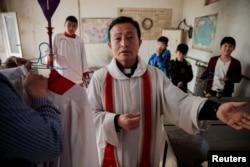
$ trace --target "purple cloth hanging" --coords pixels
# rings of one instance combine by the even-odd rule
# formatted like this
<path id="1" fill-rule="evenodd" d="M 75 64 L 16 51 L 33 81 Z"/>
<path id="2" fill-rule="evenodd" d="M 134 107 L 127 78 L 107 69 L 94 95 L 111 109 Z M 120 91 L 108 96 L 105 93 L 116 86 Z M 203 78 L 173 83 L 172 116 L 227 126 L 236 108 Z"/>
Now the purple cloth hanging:
<path id="1" fill-rule="evenodd" d="M 52 17 L 56 9 L 60 2 L 60 0 L 38 0 L 39 3 L 46 18 L 49 23 L 51 21 L 51 17 Z"/>

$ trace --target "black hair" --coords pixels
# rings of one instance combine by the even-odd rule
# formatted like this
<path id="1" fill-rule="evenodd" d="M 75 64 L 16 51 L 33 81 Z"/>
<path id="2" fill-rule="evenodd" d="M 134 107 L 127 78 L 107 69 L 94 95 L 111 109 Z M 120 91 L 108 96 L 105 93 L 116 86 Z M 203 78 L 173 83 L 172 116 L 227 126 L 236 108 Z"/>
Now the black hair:
<path id="1" fill-rule="evenodd" d="M 133 18 L 125 16 L 121 16 L 119 17 L 118 17 L 112 21 L 109 27 L 108 32 L 108 39 L 110 42 L 110 31 L 114 25 L 115 26 L 116 24 L 125 23 L 132 23 L 130 24 L 134 25 L 137 30 L 138 37 L 139 39 L 141 38 L 141 34 L 140 27 L 137 21 L 133 20 Z"/>
<path id="2" fill-rule="evenodd" d="M 165 43 L 166 47 L 168 44 L 169 39 L 167 37 L 163 36 L 159 37 L 157 40 L 158 42 L 162 42 Z"/>
<path id="3" fill-rule="evenodd" d="M 73 22 L 78 24 L 78 21 L 76 17 L 74 16 L 68 16 L 65 21 L 65 23 L 68 21 Z"/>
<path id="4" fill-rule="evenodd" d="M 184 54 L 187 54 L 189 47 L 188 49 L 188 45 L 182 43 L 177 46 L 177 51 L 178 51 Z"/>
<path id="5" fill-rule="evenodd" d="M 229 37 L 224 37 L 221 41 L 220 46 L 221 46 L 225 43 L 227 43 L 233 45 L 235 47 L 236 46 L 236 42 L 234 38 L 232 37 L 231 37 L 227 36 Z"/>

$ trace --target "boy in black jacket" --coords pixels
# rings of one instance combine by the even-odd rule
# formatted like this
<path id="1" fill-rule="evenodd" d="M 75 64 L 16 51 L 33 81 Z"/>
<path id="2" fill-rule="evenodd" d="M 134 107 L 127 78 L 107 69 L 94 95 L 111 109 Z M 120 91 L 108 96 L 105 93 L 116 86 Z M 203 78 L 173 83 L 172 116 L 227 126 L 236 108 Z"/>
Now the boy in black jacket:
<path id="1" fill-rule="evenodd" d="M 182 43 L 177 46 L 176 54 L 177 56 L 175 59 L 171 60 L 170 67 L 170 76 L 173 84 L 180 88 L 182 90 L 187 93 L 187 83 L 191 81 L 193 77 L 193 73 L 191 64 L 185 59 L 186 55 L 188 51 L 188 47 L 186 44 L 182 44 Z"/>

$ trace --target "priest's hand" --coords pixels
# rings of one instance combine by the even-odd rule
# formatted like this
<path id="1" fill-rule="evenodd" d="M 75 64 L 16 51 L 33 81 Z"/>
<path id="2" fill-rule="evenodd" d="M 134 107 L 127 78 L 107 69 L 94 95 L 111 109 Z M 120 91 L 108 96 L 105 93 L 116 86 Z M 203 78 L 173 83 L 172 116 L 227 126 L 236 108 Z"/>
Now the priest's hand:
<path id="1" fill-rule="evenodd" d="M 125 114 L 121 114 L 118 119 L 118 125 L 122 128 L 126 130 L 133 130 L 138 128 L 139 127 L 140 117 L 140 113 L 127 113 Z"/>
<path id="2" fill-rule="evenodd" d="M 233 128 L 238 130 L 245 129 L 249 129 L 250 131 L 250 114 L 247 113 L 242 111 L 240 108 L 246 105 L 246 102 L 230 102 L 226 103 L 223 103 L 218 109 L 216 115 L 218 119 L 229 126 L 233 127 Z"/>

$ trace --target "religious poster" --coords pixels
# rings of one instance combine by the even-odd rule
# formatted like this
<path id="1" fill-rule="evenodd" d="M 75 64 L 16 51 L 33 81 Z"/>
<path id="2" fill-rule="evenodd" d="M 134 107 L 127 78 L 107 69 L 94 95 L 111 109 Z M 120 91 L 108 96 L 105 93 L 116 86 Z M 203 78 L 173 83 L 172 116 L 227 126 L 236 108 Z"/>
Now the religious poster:
<path id="1" fill-rule="evenodd" d="M 108 30 L 109 26 L 113 19 L 114 18 L 82 18 L 81 22 L 82 24 L 82 35 L 83 39 L 86 44 L 103 43 L 108 43 Z"/>
<path id="2" fill-rule="evenodd" d="M 158 8 L 118 8 L 117 12 L 118 16 L 127 16 L 131 17 L 139 23 L 141 30 L 142 34 L 141 38 L 144 40 L 157 40 L 162 34 L 162 30 L 165 29 L 171 28 L 172 13 L 172 9 Z"/>
<path id="3" fill-rule="evenodd" d="M 212 14 L 214 15 L 211 15 L 200 17 L 195 18 L 194 29 L 194 36 L 193 41 L 192 48 L 204 51 L 211 52 L 212 52 L 212 48 L 214 41 L 215 32 L 216 30 L 217 14 Z"/>

